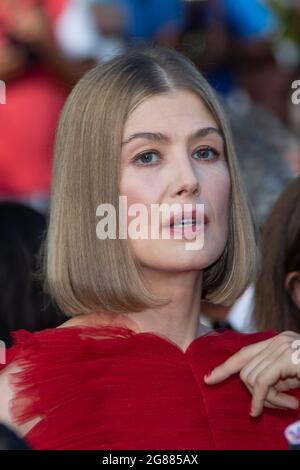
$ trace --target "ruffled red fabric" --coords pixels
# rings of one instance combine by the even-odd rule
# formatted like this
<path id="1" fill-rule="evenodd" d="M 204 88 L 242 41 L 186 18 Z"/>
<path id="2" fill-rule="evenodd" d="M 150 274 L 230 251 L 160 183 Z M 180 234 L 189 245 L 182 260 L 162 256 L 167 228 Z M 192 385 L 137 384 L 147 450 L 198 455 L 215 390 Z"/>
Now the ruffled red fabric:
<path id="1" fill-rule="evenodd" d="M 14 419 L 20 424 L 39 416 L 42 420 L 28 432 L 25 438 L 34 449 L 157 449 L 287 449 L 287 443 L 283 435 L 285 427 L 300 418 L 300 412 L 266 409 L 260 418 L 249 417 L 251 396 L 237 374 L 218 385 L 208 387 L 203 380 L 204 375 L 243 346 L 271 337 L 277 333 L 241 334 L 228 330 L 219 330 L 208 333 L 194 340 L 185 352 L 164 336 L 148 332 L 137 333 L 126 327 L 107 326 L 95 327 L 79 327 L 78 326 L 32 333 L 22 330 L 14 333 L 15 346 L 9 352 L 8 363 L 15 362 L 22 366 L 22 371 L 12 374 L 15 396 L 11 404 Z M 300 399 L 300 391 L 294 391 L 293 395 Z"/>

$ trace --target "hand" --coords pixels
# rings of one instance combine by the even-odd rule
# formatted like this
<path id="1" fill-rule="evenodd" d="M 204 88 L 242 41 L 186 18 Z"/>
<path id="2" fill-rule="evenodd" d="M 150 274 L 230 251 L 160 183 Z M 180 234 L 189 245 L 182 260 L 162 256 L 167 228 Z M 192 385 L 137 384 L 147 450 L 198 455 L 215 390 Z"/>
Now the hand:
<path id="1" fill-rule="evenodd" d="M 295 398 L 283 392 L 297 388 L 300 388 L 300 335 L 291 331 L 286 331 L 272 338 L 244 347 L 232 356 L 225 362 L 214 369 L 209 376 L 204 376 L 205 383 L 211 385 L 221 382 L 233 374 L 240 372 L 240 377 L 252 395 L 251 411 L 250 415 L 257 418 L 262 412 L 264 406 L 272 408 L 297 409 L 299 406 L 299 401 Z"/>

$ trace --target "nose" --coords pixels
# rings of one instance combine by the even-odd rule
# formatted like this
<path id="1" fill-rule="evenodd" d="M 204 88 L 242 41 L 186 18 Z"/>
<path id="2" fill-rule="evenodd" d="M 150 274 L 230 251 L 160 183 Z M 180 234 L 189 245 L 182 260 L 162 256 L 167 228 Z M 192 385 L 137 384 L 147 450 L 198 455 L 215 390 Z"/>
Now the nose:
<path id="1" fill-rule="evenodd" d="M 176 162 L 175 166 L 176 170 L 176 174 L 174 174 L 172 184 L 172 191 L 171 193 L 172 197 L 183 196 L 188 197 L 192 196 L 199 195 L 201 191 L 199 178 L 195 170 L 191 161 L 187 158 L 181 160 L 181 162 Z"/>

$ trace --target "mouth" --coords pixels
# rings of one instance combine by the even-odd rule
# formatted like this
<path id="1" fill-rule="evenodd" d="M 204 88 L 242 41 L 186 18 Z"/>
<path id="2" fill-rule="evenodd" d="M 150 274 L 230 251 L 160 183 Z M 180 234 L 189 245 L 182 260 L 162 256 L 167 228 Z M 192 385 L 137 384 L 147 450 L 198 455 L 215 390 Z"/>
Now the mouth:
<path id="1" fill-rule="evenodd" d="M 186 223 L 170 225 L 169 232 L 171 236 L 176 234 L 177 235 L 184 239 L 186 238 L 191 239 L 191 237 L 195 236 L 199 234 L 205 230 L 205 225 L 194 222 L 190 223 L 189 221 Z"/>
<path id="2" fill-rule="evenodd" d="M 182 212 L 171 216 L 169 222 L 165 224 L 165 228 L 168 229 L 171 235 L 176 234 L 180 234 L 184 238 L 185 235 L 191 237 L 191 236 L 203 231 L 206 230 L 209 220 L 207 215 L 202 213 L 197 212 L 195 208 L 192 212 Z"/>
<path id="3" fill-rule="evenodd" d="M 184 227 L 188 227 L 196 225 L 207 225 L 209 221 L 208 216 L 205 214 L 197 212 L 195 208 L 192 212 L 185 212 L 183 213 L 181 212 L 177 214 L 171 216 L 169 221 L 170 222 L 166 225 L 171 228 Z"/>

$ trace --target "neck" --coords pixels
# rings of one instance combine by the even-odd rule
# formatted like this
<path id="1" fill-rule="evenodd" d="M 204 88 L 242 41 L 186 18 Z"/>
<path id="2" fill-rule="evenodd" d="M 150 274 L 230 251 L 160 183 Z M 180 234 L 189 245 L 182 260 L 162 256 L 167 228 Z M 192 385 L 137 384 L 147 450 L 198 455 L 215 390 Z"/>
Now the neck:
<path id="1" fill-rule="evenodd" d="M 137 332 L 153 332 L 164 336 L 174 342 L 184 351 L 185 351 L 194 339 L 210 330 L 199 322 L 202 285 L 202 272 L 197 271 L 181 273 L 159 272 L 154 272 L 144 271 L 144 277 L 148 285 L 152 292 L 159 296 L 170 298 L 170 302 L 165 306 L 152 309 L 151 308 L 138 312 L 121 313 L 101 311 L 89 314 L 77 315 L 60 326 L 60 328 L 77 325 L 111 325 L 127 327 Z"/>
<path id="2" fill-rule="evenodd" d="M 163 272 L 152 272 L 148 271 L 144 271 L 144 276 L 148 286 L 154 294 L 171 299 L 167 306 L 146 309 L 141 312 L 123 314 L 129 319 L 134 321 L 137 326 L 138 331 L 142 332 L 149 331 L 163 335 L 178 344 L 184 351 L 193 340 L 201 334 L 202 328 L 199 321 L 201 301 L 202 279 L 202 272 L 194 271 L 177 273 Z"/>

